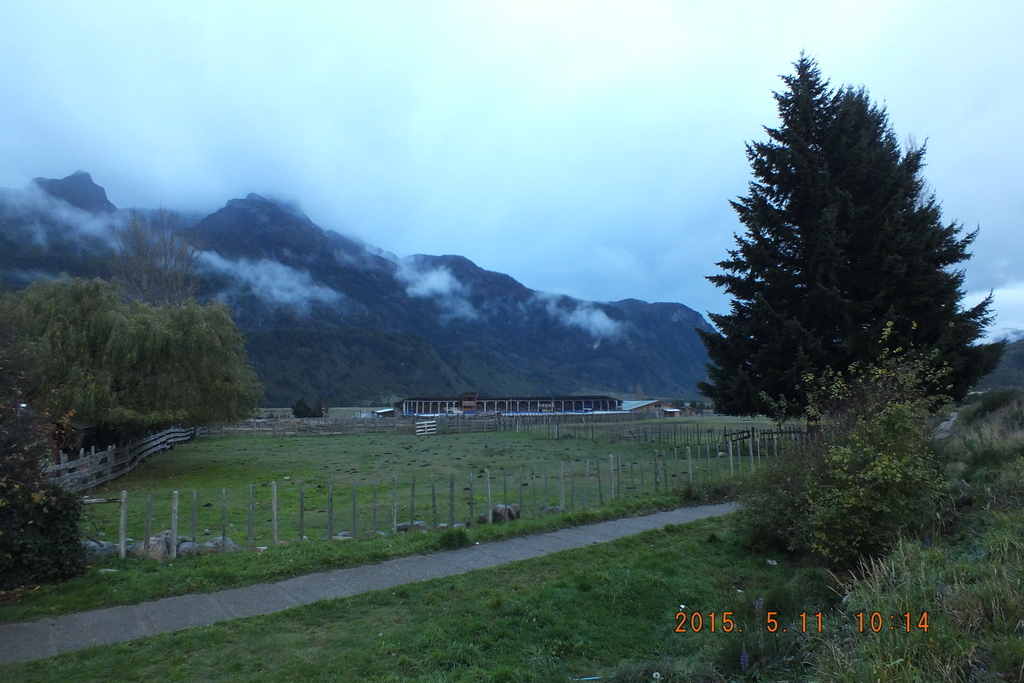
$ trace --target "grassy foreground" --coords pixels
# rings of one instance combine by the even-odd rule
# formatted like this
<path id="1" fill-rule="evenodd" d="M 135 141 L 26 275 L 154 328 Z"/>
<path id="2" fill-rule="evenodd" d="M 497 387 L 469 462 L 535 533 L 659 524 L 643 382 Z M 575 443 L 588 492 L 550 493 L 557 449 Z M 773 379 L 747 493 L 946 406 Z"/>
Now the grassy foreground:
<path id="1" fill-rule="evenodd" d="M 29 681 L 71 678 L 77 681 L 104 680 L 277 680 L 550 681 L 593 676 L 616 676 L 619 681 L 649 681 L 656 670 L 664 681 L 741 672 L 741 653 L 792 651 L 803 633 L 768 634 L 763 617 L 767 610 L 779 611 L 792 628 L 800 604 L 814 604 L 825 610 L 833 596 L 825 572 L 751 556 L 733 542 L 728 519 L 717 518 L 651 532 L 605 544 L 495 568 L 317 604 L 278 613 L 88 650 L 4 668 L 4 678 Z M 736 627 L 732 632 L 675 633 L 681 604 L 688 613 L 732 612 Z"/>
<path id="2" fill-rule="evenodd" d="M 180 558 L 165 564 L 132 558 L 110 560 L 92 565 L 86 574 L 62 583 L 44 585 L 1 594 L 0 623 L 10 623 L 104 607 L 131 604 L 191 593 L 204 593 L 289 578 L 303 574 L 379 562 L 397 557 L 429 553 L 445 549 L 440 533 L 419 533 L 363 537 L 354 542 L 313 541 L 268 549 L 261 553 L 243 552 Z M 661 495 L 618 500 L 601 507 L 507 523 L 472 527 L 467 531 L 471 542 L 483 542 L 548 531 L 605 520 L 650 513 L 696 503 L 722 501 L 729 489 L 712 486 L 688 488 Z"/>

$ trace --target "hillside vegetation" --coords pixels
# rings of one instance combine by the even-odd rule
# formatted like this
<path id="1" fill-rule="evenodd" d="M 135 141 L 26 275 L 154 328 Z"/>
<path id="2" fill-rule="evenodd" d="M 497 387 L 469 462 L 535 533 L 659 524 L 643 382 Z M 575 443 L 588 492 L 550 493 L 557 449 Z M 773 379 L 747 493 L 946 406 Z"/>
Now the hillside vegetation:
<path id="1" fill-rule="evenodd" d="M 422 255 L 400 258 L 318 226 L 300 211 L 254 194 L 230 201 L 209 216 L 184 217 L 167 212 L 117 210 L 87 173 L 58 180 L 38 179 L 25 190 L 0 190 L 0 289 L 19 289 L 38 279 L 61 275 L 108 279 L 124 270 L 123 245 L 114 237 L 140 225 L 160 238 L 185 239 L 195 248 L 196 295 L 201 303 L 216 299 L 226 303 L 243 335 L 251 363 L 264 387 L 266 406 L 290 405 L 300 397 L 330 405 L 383 405 L 411 395 L 455 395 L 471 389 L 485 395 L 602 393 L 632 396 L 638 384 L 652 395 L 696 398 L 696 383 L 704 377 L 707 355 L 695 329 L 711 329 L 699 313 L 679 303 L 648 303 L 630 299 L 614 302 L 590 302 L 529 289 L 508 275 L 485 270 L 460 255 Z"/>

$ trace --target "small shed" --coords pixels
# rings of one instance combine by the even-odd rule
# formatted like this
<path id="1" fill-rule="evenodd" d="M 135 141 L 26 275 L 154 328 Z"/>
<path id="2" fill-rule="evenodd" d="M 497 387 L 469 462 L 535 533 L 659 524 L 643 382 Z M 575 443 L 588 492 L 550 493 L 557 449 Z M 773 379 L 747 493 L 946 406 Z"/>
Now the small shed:
<path id="1" fill-rule="evenodd" d="M 680 407 L 661 400 L 652 399 L 648 400 L 631 400 L 622 402 L 623 410 L 629 412 L 639 414 L 651 414 L 661 417 L 680 417 L 686 412 Z"/>

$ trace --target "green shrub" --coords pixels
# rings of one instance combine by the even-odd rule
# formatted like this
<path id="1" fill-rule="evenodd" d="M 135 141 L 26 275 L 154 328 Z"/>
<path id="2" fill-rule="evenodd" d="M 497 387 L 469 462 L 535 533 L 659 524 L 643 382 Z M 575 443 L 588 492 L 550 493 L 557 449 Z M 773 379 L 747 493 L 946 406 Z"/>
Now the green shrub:
<path id="1" fill-rule="evenodd" d="M 462 528 L 457 529 L 449 529 L 444 531 L 438 536 L 437 543 L 439 549 L 444 550 L 451 550 L 466 547 L 473 544 L 466 529 Z"/>
<path id="2" fill-rule="evenodd" d="M 44 485 L 32 488 L 22 488 L 16 491 L 5 490 L 0 506 L 0 590 L 9 590 L 21 586 L 55 581 L 82 574 L 85 569 L 85 554 L 79 537 L 78 524 L 81 513 L 81 503 L 76 495 L 59 487 Z"/>
<path id="3" fill-rule="evenodd" d="M 859 557 L 886 553 L 902 529 L 923 526 L 937 506 L 944 486 L 937 456 L 928 448 L 931 438 L 931 411 L 939 406 L 924 388 L 940 380 L 929 369 L 927 360 L 884 354 L 877 364 L 851 367 L 845 374 L 828 371 L 819 378 L 805 377 L 809 390 L 808 420 L 812 431 L 810 441 L 783 450 L 779 458 L 757 473 L 743 497 L 744 510 L 739 520 L 752 545 L 773 546 L 818 556 L 836 568 L 854 567 Z"/>
<path id="4" fill-rule="evenodd" d="M 1003 389 L 985 392 L 963 407 L 961 419 L 967 424 L 974 424 L 986 416 L 1019 400 L 1024 398 L 1024 393 L 1016 389 Z"/>
<path id="5" fill-rule="evenodd" d="M 62 579 L 85 572 L 85 558 L 78 531 L 81 505 L 76 495 L 53 485 L 43 474 L 42 469 L 55 426 L 43 416 L 27 408 L 19 386 L 23 378 L 17 363 L 18 354 L 0 339 L 0 591 L 25 585 Z"/>

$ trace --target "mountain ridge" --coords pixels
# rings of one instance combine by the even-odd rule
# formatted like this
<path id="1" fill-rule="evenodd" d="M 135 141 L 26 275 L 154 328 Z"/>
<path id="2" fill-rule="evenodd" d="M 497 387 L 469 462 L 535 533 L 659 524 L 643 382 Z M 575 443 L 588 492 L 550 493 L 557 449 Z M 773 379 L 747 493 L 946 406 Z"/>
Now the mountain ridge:
<path id="1" fill-rule="evenodd" d="M 703 317 L 683 304 L 626 299 L 618 302 L 591 302 L 528 288 L 510 275 L 484 269 L 462 255 L 417 255 L 399 258 L 336 232 L 321 228 L 298 209 L 256 194 L 228 200 L 223 207 L 199 220 L 186 231 L 200 252 L 198 299 L 221 299 L 229 305 L 244 336 L 251 361 L 266 388 L 268 405 L 289 405 L 300 396 L 337 405 L 387 403 L 412 394 L 455 394 L 472 389 L 488 395 L 602 393 L 631 397 L 638 386 L 663 397 L 696 397 L 695 383 L 704 377 L 705 354 L 695 328 L 711 329 Z M 40 189 L 98 220 L 122 221 L 124 212 L 109 204 L 104 190 L 82 171 L 59 181 L 33 180 Z M 75 219 L 40 205 L 39 214 L 65 229 L 47 235 L 45 252 L 62 254 L 56 271 L 86 277 L 109 276 L 101 262 L 114 256 L 111 242 L 95 247 L 91 262 L 75 261 L 60 242 L 81 233 Z M 11 208 L 11 193 L 0 197 L 0 240 L 17 252 L 0 261 L 0 280 L 8 288 L 25 284 L 24 267 L 32 230 Z M 53 268 L 33 271 L 36 276 L 53 276 Z"/>

